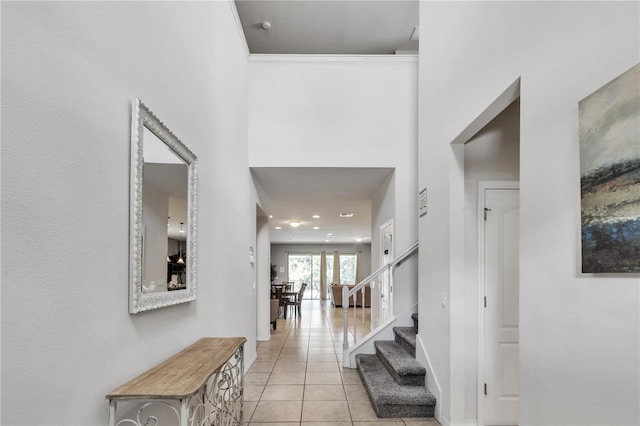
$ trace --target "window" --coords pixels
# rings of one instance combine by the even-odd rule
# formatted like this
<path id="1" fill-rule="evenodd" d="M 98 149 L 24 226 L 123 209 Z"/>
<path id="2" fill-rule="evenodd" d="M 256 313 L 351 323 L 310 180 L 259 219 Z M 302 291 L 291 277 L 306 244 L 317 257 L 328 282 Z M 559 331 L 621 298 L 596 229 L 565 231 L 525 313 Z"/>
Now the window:
<path id="1" fill-rule="evenodd" d="M 340 253 L 340 278 L 341 284 L 355 284 L 357 261 L 357 254 L 352 254 Z M 333 282 L 333 253 L 327 253 L 327 283 L 330 284 Z"/>
<path id="2" fill-rule="evenodd" d="M 312 253 L 288 254 L 288 280 L 299 284 L 303 282 L 309 284 L 305 293 L 305 298 L 317 299 L 319 297 L 320 281 L 320 273 L 321 255 Z M 357 263 L 357 255 L 354 253 L 350 254 L 344 253 L 340 253 L 340 280 L 342 284 L 355 284 Z M 333 253 L 327 253 L 326 258 L 326 278 L 327 288 L 333 281 Z"/>
<path id="3" fill-rule="evenodd" d="M 355 280 L 356 278 L 357 257 L 356 254 L 340 254 L 340 270 L 341 282 L 344 284 L 356 284 Z"/>

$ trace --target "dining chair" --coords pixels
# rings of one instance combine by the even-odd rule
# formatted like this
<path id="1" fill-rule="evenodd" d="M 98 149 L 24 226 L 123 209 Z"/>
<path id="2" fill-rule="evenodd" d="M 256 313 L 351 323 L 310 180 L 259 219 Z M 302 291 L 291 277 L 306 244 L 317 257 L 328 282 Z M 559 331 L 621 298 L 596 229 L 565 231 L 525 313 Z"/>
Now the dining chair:
<path id="1" fill-rule="evenodd" d="M 287 315 L 286 308 L 284 293 L 285 292 L 284 287 L 285 286 L 279 285 L 273 287 L 275 294 L 274 298 L 278 300 L 278 316 L 282 316 L 286 319 Z"/>
<path id="2" fill-rule="evenodd" d="M 301 318 L 301 305 L 305 289 L 306 289 L 307 284 L 302 282 L 299 292 L 292 297 L 288 298 L 285 298 L 286 309 L 291 306 L 295 307 L 294 308 L 294 314 Z"/>

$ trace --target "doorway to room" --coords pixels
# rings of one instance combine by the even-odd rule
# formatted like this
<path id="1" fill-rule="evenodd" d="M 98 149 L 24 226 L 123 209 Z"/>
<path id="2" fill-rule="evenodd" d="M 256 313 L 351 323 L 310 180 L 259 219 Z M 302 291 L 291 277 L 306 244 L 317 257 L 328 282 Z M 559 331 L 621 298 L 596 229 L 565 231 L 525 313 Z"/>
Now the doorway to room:
<path id="1" fill-rule="evenodd" d="M 379 306 L 378 325 L 383 323 L 393 315 L 393 285 L 392 276 L 384 272 L 380 277 L 380 288 L 378 294 L 380 299 Z M 379 231 L 380 251 L 380 266 L 388 265 L 393 258 L 393 218 L 380 227 Z"/>
<path id="2" fill-rule="evenodd" d="M 518 78 L 506 87 L 491 104 L 458 135 L 451 144 L 451 151 L 456 163 L 460 166 L 451 176 L 450 212 L 451 258 L 450 305 L 463 310 L 464 315 L 451 314 L 451 345 L 458 349 L 451 354 L 451 401 L 468 401 L 464 404 L 454 404 L 451 409 L 454 417 L 472 420 L 480 426 L 518 424 L 518 413 L 491 403 L 490 399 L 511 399 L 517 408 L 517 387 L 519 372 L 516 339 L 502 339 L 518 333 L 513 316 L 518 316 L 518 309 L 512 305 L 508 305 L 511 317 L 507 319 L 508 331 L 495 328 L 492 336 L 485 336 L 485 311 L 489 309 L 499 309 L 502 304 L 498 296 L 487 293 L 487 308 L 484 303 L 485 283 L 488 279 L 484 275 L 484 261 L 481 254 L 485 249 L 484 242 L 479 242 L 485 230 L 484 208 L 494 209 L 483 204 L 485 195 L 480 183 L 497 181 L 503 184 L 520 180 L 520 79 Z M 513 334 L 496 338 L 493 352 L 489 353 L 485 350 L 495 334 Z M 508 383 L 496 381 L 494 372 L 500 370 L 507 375 Z M 509 253 L 519 260 L 519 244 L 514 244 Z M 512 302 L 516 284 L 511 282 L 511 287 L 506 290 Z M 487 290 L 503 285 L 498 282 L 487 283 Z M 502 260 L 510 267 L 516 267 L 513 260 Z M 500 420 L 493 412 L 510 418 Z M 504 323 L 503 318 L 498 318 L 494 323 Z M 514 211 L 509 219 L 520 215 Z M 515 296 L 516 306 L 520 302 Z"/>

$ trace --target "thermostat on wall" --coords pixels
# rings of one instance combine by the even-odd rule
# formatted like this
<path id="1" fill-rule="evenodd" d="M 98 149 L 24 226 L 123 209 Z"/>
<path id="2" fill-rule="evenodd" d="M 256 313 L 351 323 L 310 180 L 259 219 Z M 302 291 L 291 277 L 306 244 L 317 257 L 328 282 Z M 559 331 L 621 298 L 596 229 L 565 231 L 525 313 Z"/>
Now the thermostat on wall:
<path id="1" fill-rule="evenodd" d="M 427 213 L 427 190 L 425 187 L 419 194 L 419 203 L 418 201 L 419 209 L 419 217 L 424 217 Z"/>

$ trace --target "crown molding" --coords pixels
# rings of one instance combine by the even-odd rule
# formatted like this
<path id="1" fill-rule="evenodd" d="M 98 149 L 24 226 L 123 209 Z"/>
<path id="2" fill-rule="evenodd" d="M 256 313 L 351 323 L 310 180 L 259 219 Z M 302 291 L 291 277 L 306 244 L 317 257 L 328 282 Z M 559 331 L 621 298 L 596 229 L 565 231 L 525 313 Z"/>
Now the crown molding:
<path id="1" fill-rule="evenodd" d="M 246 55 L 248 59 L 251 55 L 249 49 L 240 18 L 238 12 L 236 5 L 234 0 L 227 0 L 230 6 L 231 10 L 240 38 L 241 44 Z"/>
<path id="2" fill-rule="evenodd" d="M 413 62 L 418 63 L 418 54 L 379 55 L 346 55 L 314 54 L 249 54 L 248 58 L 250 62 Z"/>

